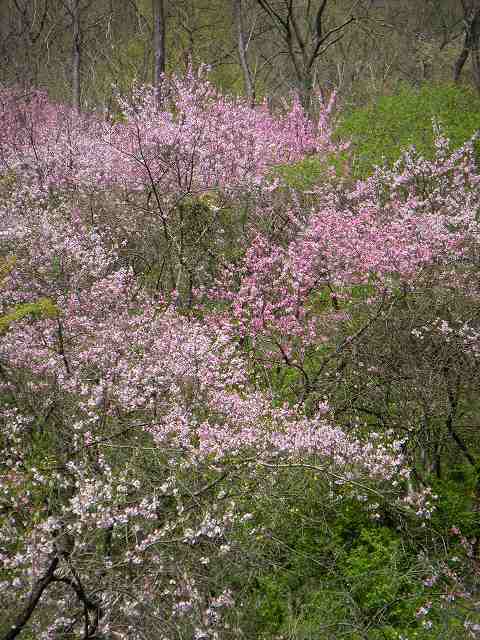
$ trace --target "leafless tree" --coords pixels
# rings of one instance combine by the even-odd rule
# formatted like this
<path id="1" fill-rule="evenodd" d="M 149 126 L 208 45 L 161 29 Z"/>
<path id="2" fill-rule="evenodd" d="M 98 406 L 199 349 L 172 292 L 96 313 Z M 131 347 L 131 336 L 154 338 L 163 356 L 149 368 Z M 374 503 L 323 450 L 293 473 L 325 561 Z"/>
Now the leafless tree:
<path id="1" fill-rule="evenodd" d="M 329 5 L 329 0 L 310 1 L 298 3 L 293 0 L 256 0 L 257 5 L 268 18 L 281 37 L 283 44 L 286 48 L 286 53 L 293 67 L 296 86 L 300 92 L 305 108 L 310 106 L 311 95 L 314 88 L 318 62 L 326 52 L 344 37 L 348 26 L 358 18 L 356 11 L 361 2 L 353 2 L 340 23 L 333 25 L 327 24 L 326 16 Z"/>
<path id="2" fill-rule="evenodd" d="M 13 2 L 0 2 L 0 50 L 2 74 L 2 80 L 10 79 L 19 84 L 26 86 L 38 84 L 41 59 L 37 54 L 38 48 L 46 37 L 46 33 L 49 27 L 52 4 L 51 0 L 17 0 Z"/>
<path id="3" fill-rule="evenodd" d="M 71 0 L 70 8 L 72 20 L 72 102 L 77 112 L 80 112 L 81 108 L 81 83 L 80 76 L 81 54 L 81 42 L 80 19 L 80 9 L 79 4 L 80 0 Z"/>
<path id="4" fill-rule="evenodd" d="M 162 78 L 165 71 L 166 58 L 165 41 L 166 30 L 165 27 L 165 11 L 164 0 L 152 0 L 153 24 L 153 39 L 154 65 L 153 84 L 155 88 L 157 97 L 157 105 L 160 105 L 161 95 L 161 88 Z"/>
<path id="5" fill-rule="evenodd" d="M 237 35 L 238 55 L 243 76 L 244 82 L 245 92 L 251 104 L 255 104 L 255 87 L 253 75 L 249 65 L 248 56 L 249 37 L 246 38 L 244 22 L 244 5 L 243 0 L 233 0 L 233 8 Z"/>

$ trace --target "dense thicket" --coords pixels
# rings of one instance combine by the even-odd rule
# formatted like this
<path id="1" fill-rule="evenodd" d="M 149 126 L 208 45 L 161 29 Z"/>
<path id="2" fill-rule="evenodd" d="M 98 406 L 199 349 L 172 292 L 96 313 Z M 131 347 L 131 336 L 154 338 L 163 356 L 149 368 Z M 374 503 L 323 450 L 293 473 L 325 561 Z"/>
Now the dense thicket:
<path id="1" fill-rule="evenodd" d="M 480 637 L 480 448 L 478 444 L 480 367 L 479 264 L 479 181 L 475 91 L 432 79 L 476 79 L 476 2 L 416 3 L 238 2 L 119 3 L 45 0 L 1 4 L 3 54 L 9 58 L 0 99 L 0 639 L 223 640 L 242 638 L 308 640 L 464 640 Z M 411 37 L 423 48 L 421 64 L 412 60 Z M 402 69 L 410 83 L 391 95 Z M 287 45 L 284 64 L 273 62 Z M 198 63 L 217 61 L 210 72 Z M 463 66 L 472 57 L 471 77 Z"/>

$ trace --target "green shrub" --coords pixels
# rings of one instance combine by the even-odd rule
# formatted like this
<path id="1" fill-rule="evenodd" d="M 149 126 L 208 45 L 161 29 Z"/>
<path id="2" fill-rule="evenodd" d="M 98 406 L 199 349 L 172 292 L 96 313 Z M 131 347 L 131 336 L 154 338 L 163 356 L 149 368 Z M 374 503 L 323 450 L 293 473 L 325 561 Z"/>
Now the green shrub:
<path id="1" fill-rule="evenodd" d="M 296 163 L 285 165 L 280 165 L 274 168 L 272 172 L 272 177 L 279 177 L 285 185 L 298 191 L 308 191 L 318 184 L 325 182 L 343 178 L 345 175 L 345 167 L 348 160 L 348 156 L 347 152 L 340 152 L 337 154 L 332 153 L 325 156 L 309 156 Z"/>
<path id="2" fill-rule="evenodd" d="M 451 142 L 452 149 L 458 147 L 471 137 L 480 127 L 480 111 L 477 93 L 471 88 L 446 84 L 444 85 L 425 85 L 419 90 L 409 87 L 402 87 L 396 94 L 382 97 L 374 104 L 354 111 L 344 117 L 337 129 L 336 134 L 340 139 L 351 140 L 352 146 L 353 174 L 357 177 L 366 177 L 375 165 L 382 164 L 384 159 L 390 164 L 397 160 L 403 150 L 414 144 L 421 154 L 428 158 L 434 155 L 434 137 L 432 118 L 437 121 Z"/>

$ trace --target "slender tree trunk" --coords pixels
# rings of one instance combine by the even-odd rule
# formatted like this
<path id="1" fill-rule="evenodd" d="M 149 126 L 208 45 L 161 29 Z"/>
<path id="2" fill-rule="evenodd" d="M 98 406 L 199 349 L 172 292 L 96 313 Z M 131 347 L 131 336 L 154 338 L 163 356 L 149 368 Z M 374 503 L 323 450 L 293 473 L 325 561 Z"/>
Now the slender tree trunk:
<path id="1" fill-rule="evenodd" d="M 454 65 L 454 82 L 457 83 L 459 82 L 462 70 L 468 58 L 469 53 L 469 49 L 465 46 L 464 46 Z"/>
<path id="2" fill-rule="evenodd" d="M 475 85 L 478 91 L 480 91 L 480 7 L 475 10 L 470 29 L 471 35 L 471 47 L 472 69 Z"/>
<path id="3" fill-rule="evenodd" d="M 476 87 L 480 92 L 480 0 L 474 0 L 469 2 L 463 1 L 464 11 L 464 16 L 465 34 L 463 47 L 455 63 L 453 76 L 456 83 L 458 83 L 464 66 L 470 54 L 471 57 L 473 78 Z"/>
<path id="4" fill-rule="evenodd" d="M 80 76 L 81 58 L 81 43 L 80 20 L 80 13 L 79 6 L 80 0 L 71 0 L 71 9 L 73 36 L 72 59 L 72 98 L 73 106 L 79 114 L 81 110 L 81 80 Z"/>
<path id="5" fill-rule="evenodd" d="M 245 34 L 243 16 L 243 0 L 233 0 L 233 7 L 237 33 L 238 53 L 244 81 L 245 92 L 251 105 L 253 106 L 255 102 L 255 89 L 251 71 L 248 62 L 247 53 L 248 45 L 245 40 Z"/>
<path id="6" fill-rule="evenodd" d="M 161 88 L 163 76 L 165 69 L 166 60 L 165 41 L 165 13 L 164 0 L 152 0 L 153 19 L 154 23 L 153 38 L 154 60 L 154 72 L 153 83 L 156 93 L 156 98 L 157 108 L 161 105 Z"/>

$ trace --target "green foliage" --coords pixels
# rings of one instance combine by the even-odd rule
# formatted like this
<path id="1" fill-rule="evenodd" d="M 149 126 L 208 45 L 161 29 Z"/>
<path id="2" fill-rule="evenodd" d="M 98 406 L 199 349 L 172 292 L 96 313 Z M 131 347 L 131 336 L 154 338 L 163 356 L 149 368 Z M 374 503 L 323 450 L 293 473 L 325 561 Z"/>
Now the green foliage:
<path id="1" fill-rule="evenodd" d="M 313 156 L 308 157 L 296 163 L 275 167 L 272 173 L 273 177 L 279 177 L 286 186 L 301 191 L 307 191 L 319 184 L 326 181 L 338 180 L 346 175 L 347 152 L 343 152 L 336 154 L 329 154 L 325 157 Z"/>
<path id="2" fill-rule="evenodd" d="M 7 331 L 11 324 L 19 321 L 27 317 L 39 318 L 42 317 L 55 317 L 58 313 L 57 307 L 48 298 L 43 298 L 33 303 L 17 304 L 14 309 L 0 316 L 0 333 Z"/>
<path id="3" fill-rule="evenodd" d="M 401 614 L 404 607 L 400 596 L 410 588 L 408 573 L 403 569 L 408 569 L 407 555 L 401 545 L 401 541 L 398 534 L 385 527 L 369 527 L 361 529 L 355 544 L 345 558 L 343 570 L 346 579 L 351 586 L 352 594 L 358 604 L 366 614 L 378 617 L 385 606 L 390 605 L 389 619 L 398 618 Z"/>
<path id="4" fill-rule="evenodd" d="M 296 163 L 288 165 L 282 165 L 274 169 L 274 175 L 279 176 L 287 186 L 299 190 L 306 190 L 311 188 L 320 181 L 325 174 L 324 162 L 320 159 L 316 157 L 310 157 Z"/>
<path id="5" fill-rule="evenodd" d="M 456 521 L 464 536 L 473 538 L 471 493 L 475 474 L 466 468 L 452 469 L 451 479 L 436 482 L 439 496 L 432 526 L 422 526 L 420 522 L 401 522 L 394 514 L 379 507 L 380 519 L 372 521 L 364 504 L 346 497 L 332 502 L 328 496 L 328 488 L 320 474 L 306 475 L 300 471 L 292 478 L 277 476 L 276 483 L 285 498 L 276 513 L 266 497 L 254 507 L 264 526 L 259 527 L 274 549 L 268 558 L 261 552 L 266 563 L 260 566 L 251 590 L 251 605 L 248 609 L 251 636 L 269 640 L 397 640 L 403 637 L 414 640 L 466 637 L 463 625 L 466 613 L 459 609 L 455 615 L 447 611 L 443 594 L 457 588 L 448 567 L 467 576 L 471 561 L 459 535 L 449 532 L 452 521 Z M 427 542 L 433 550 L 435 536 L 438 541 L 436 557 L 432 552 L 427 563 L 420 550 Z M 476 616 L 470 610 L 467 619 L 476 623 Z M 431 576 L 438 576 L 430 586 L 427 579 Z"/>
<path id="6" fill-rule="evenodd" d="M 353 640 L 364 638 L 398 638 L 397 630 L 416 626 L 415 610 L 419 606 L 424 589 L 415 573 L 416 559 L 414 549 L 407 546 L 398 533 L 385 526 L 371 522 L 359 505 L 347 500 L 336 511 L 324 510 L 316 514 L 314 491 L 307 491 L 306 498 L 298 508 L 284 509 L 283 533 L 284 547 L 278 555 L 273 569 L 258 578 L 254 595 L 258 629 L 262 638 L 282 637 L 298 640 L 343 638 Z M 309 511 L 312 519 L 307 521 L 305 514 Z"/>
<path id="7" fill-rule="evenodd" d="M 480 525 L 474 502 L 477 498 L 476 493 L 477 475 L 469 464 L 458 464 L 452 466 L 448 471 L 448 477 L 441 480 L 432 478 L 430 483 L 434 492 L 438 495 L 437 508 L 433 514 L 433 525 L 440 530 L 444 530 L 455 524 L 467 538 L 479 537 L 480 531 Z"/>
<path id="8" fill-rule="evenodd" d="M 52 301 L 47 298 L 42 298 L 34 302 L 18 304 L 10 310 L 0 315 L 0 334 L 5 333 L 9 328 L 12 323 L 17 322 L 27 317 L 37 318 L 44 317 L 54 317 L 58 314 L 58 310 Z M 0 258 L 0 287 L 3 280 L 7 278 L 15 264 L 15 257 Z"/>
<path id="9" fill-rule="evenodd" d="M 448 84 L 442 85 L 425 85 L 419 90 L 404 85 L 396 94 L 380 97 L 376 103 L 365 108 L 354 110 L 343 119 L 336 132 L 338 138 L 351 140 L 353 156 L 353 172 L 356 177 L 365 177 L 370 173 L 375 165 L 382 164 L 384 159 L 390 164 L 397 160 L 403 150 L 413 145 L 426 157 L 431 158 L 434 152 L 432 119 L 438 121 L 449 138 L 453 148 L 460 146 L 474 134 L 479 127 L 480 108 L 478 102 L 478 94 L 471 88 Z"/>

